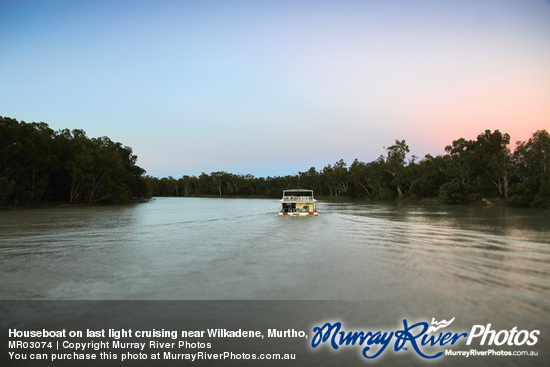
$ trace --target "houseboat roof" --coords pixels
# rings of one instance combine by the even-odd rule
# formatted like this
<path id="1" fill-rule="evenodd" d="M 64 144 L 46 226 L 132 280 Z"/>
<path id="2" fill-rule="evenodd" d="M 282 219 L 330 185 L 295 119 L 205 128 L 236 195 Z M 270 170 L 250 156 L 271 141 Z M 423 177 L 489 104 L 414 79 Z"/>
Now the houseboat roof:
<path id="1" fill-rule="evenodd" d="M 286 189 L 288 190 L 283 190 L 283 195 L 287 192 L 306 192 L 313 193 L 313 190 L 305 189 Z"/>

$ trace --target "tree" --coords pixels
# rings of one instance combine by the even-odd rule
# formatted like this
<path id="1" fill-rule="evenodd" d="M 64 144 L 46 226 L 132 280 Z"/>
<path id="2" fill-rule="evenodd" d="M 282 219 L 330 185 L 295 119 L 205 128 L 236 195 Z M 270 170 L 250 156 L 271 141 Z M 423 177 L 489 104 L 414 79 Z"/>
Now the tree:
<path id="1" fill-rule="evenodd" d="M 143 175 L 146 171 L 136 165 L 137 157 L 132 152 L 131 148 L 112 141 L 106 137 L 89 139 L 83 130 L 70 131 L 66 129 L 55 132 L 44 122 L 28 124 L 8 118 L 0 117 L 0 188 L 4 192 L 0 197 L 1 204 L 32 204 L 44 201 L 63 201 L 73 203 L 120 202 L 133 200 L 147 195 L 147 187 Z"/>
<path id="2" fill-rule="evenodd" d="M 10 195 L 4 194 L 4 201 L 9 202 L 30 204 L 38 202 L 47 198 L 49 181 L 52 171 L 53 153 L 51 143 L 53 132 L 46 123 L 34 123 L 17 122 L 15 119 L 0 117 L 0 177 L 4 178 L 5 189 L 10 191 Z"/>
<path id="3" fill-rule="evenodd" d="M 320 179 L 320 174 L 316 171 L 315 167 L 310 167 L 309 171 L 303 172 L 298 172 L 298 179 L 299 183 L 298 186 L 304 188 L 313 190 L 317 192 L 321 192 L 323 186 L 319 185 Z"/>
<path id="4" fill-rule="evenodd" d="M 539 130 L 526 142 L 518 142 L 517 147 L 514 153 L 513 160 L 518 182 L 512 188 L 512 195 L 510 199 L 512 205 L 523 206 L 532 206 L 545 207 L 550 206 L 550 134 L 545 130 Z"/>
<path id="5" fill-rule="evenodd" d="M 216 171 L 218 172 L 213 172 L 210 174 L 212 181 L 214 184 L 215 191 L 220 195 L 218 196 L 222 196 L 222 190 L 223 186 L 228 174 L 224 171 Z"/>
<path id="6" fill-rule="evenodd" d="M 450 161 L 449 170 L 450 168 L 449 176 L 457 178 L 464 184 L 470 184 L 471 179 L 474 172 L 477 167 L 475 160 L 478 158 L 475 155 L 475 142 L 471 140 L 467 140 L 461 137 L 460 139 L 453 141 L 451 145 L 446 146 L 445 150 L 450 157 Z"/>
<path id="7" fill-rule="evenodd" d="M 414 177 L 411 181 L 410 194 L 419 198 L 437 197 L 441 186 L 449 180 L 446 173 L 448 171 L 449 157 L 448 155 L 442 155 L 434 157 L 428 154 L 416 166 L 416 171 Z"/>
<path id="8" fill-rule="evenodd" d="M 499 196 L 508 200 L 509 194 L 512 156 L 509 148 L 510 138 L 509 134 L 502 134 L 499 130 L 495 130 L 492 134 L 491 130 L 486 130 L 483 134 L 478 135 L 476 145 L 476 153 L 479 157 L 478 162 L 483 173 L 480 178 L 488 181 L 494 185 L 498 191 Z"/>
<path id="9" fill-rule="evenodd" d="M 439 191 L 439 196 L 442 201 L 450 203 L 467 203 L 470 199 L 471 190 L 470 186 L 456 178 L 442 185 Z"/>
<path id="10" fill-rule="evenodd" d="M 357 192 L 361 193 L 365 193 L 366 195 L 370 194 L 370 190 L 368 184 L 369 180 L 368 167 L 366 163 L 360 161 L 356 158 L 351 165 L 349 169 L 349 177 L 350 181 L 354 186 Z"/>
<path id="11" fill-rule="evenodd" d="M 517 147 L 514 153 L 514 159 L 517 171 L 521 178 L 525 178 L 531 176 L 544 175 L 549 173 L 550 169 L 550 134 L 545 130 L 537 130 L 527 142 L 517 142 Z"/>
<path id="12" fill-rule="evenodd" d="M 384 167 L 385 171 L 393 176 L 392 183 L 397 189 L 398 197 L 403 197 L 403 187 L 405 184 L 405 180 L 403 174 L 406 163 L 406 156 L 410 151 L 408 146 L 405 140 L 396 140 L 394 145 L 387 148 L 387 155 Z"/>

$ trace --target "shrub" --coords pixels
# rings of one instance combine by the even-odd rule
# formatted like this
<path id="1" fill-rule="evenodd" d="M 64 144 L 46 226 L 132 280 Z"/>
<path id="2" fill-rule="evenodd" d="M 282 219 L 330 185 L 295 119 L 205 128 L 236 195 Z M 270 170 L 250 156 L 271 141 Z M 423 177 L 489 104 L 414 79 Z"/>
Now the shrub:
<path id="1" fill-rule="evenodd" d="M 439 194 L 439 198 L 443 201 L 449 203 L 465 203 L 471 200 L 471 191 L 470 187 L 462 182 L 458 178 L 444 184 L 440 187 Z"/>

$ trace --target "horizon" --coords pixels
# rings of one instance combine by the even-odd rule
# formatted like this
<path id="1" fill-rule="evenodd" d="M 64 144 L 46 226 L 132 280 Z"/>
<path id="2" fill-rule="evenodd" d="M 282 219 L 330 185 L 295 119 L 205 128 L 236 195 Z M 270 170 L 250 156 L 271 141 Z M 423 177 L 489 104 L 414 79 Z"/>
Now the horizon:
<path id="1" fill-rule="evenodd" d="M 367 163 L 382 155 L 395 140 L 406 140 L 411 150 L 409 156 L 442 155 L 445 147 L 461 137 L 473 140 L 487 129 L 510 134 L 512 151 L 517 141 L 526 141 L 538 130 L 548 129 L 550 113 L 550 43 L 550 3 L 546 1 L 476 1 L 444 2 L 434 1 L 344 2 L 328 1 L 313 4 L 301 1 L 261 2 L 247 1 L 163 2 L 46 2 L 29 0 L 0 3 L 0 114 L 23 122 L 45 122 L 53 129 L 83 129 L 89 137 L 106 136 L 132 148 L 141 166 L 153 177 L 180 177 L 220 171 L 266 177 L 291 175 L 344 160 L 348 165 L 356 158 Z"/>

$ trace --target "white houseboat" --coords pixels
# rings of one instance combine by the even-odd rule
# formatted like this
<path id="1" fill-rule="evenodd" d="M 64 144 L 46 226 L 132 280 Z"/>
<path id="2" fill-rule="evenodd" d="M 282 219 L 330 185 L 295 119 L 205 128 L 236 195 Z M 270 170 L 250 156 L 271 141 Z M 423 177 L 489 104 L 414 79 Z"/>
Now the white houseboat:
<path id="1" fill-rule="evenodd" d="M 299 189 L 283 190 L 283 197 L 281 200 L 281 206 L 278 216 L 318 216 L 316 205 L 316 201 L 313 196 L 313 190 Z"/>

